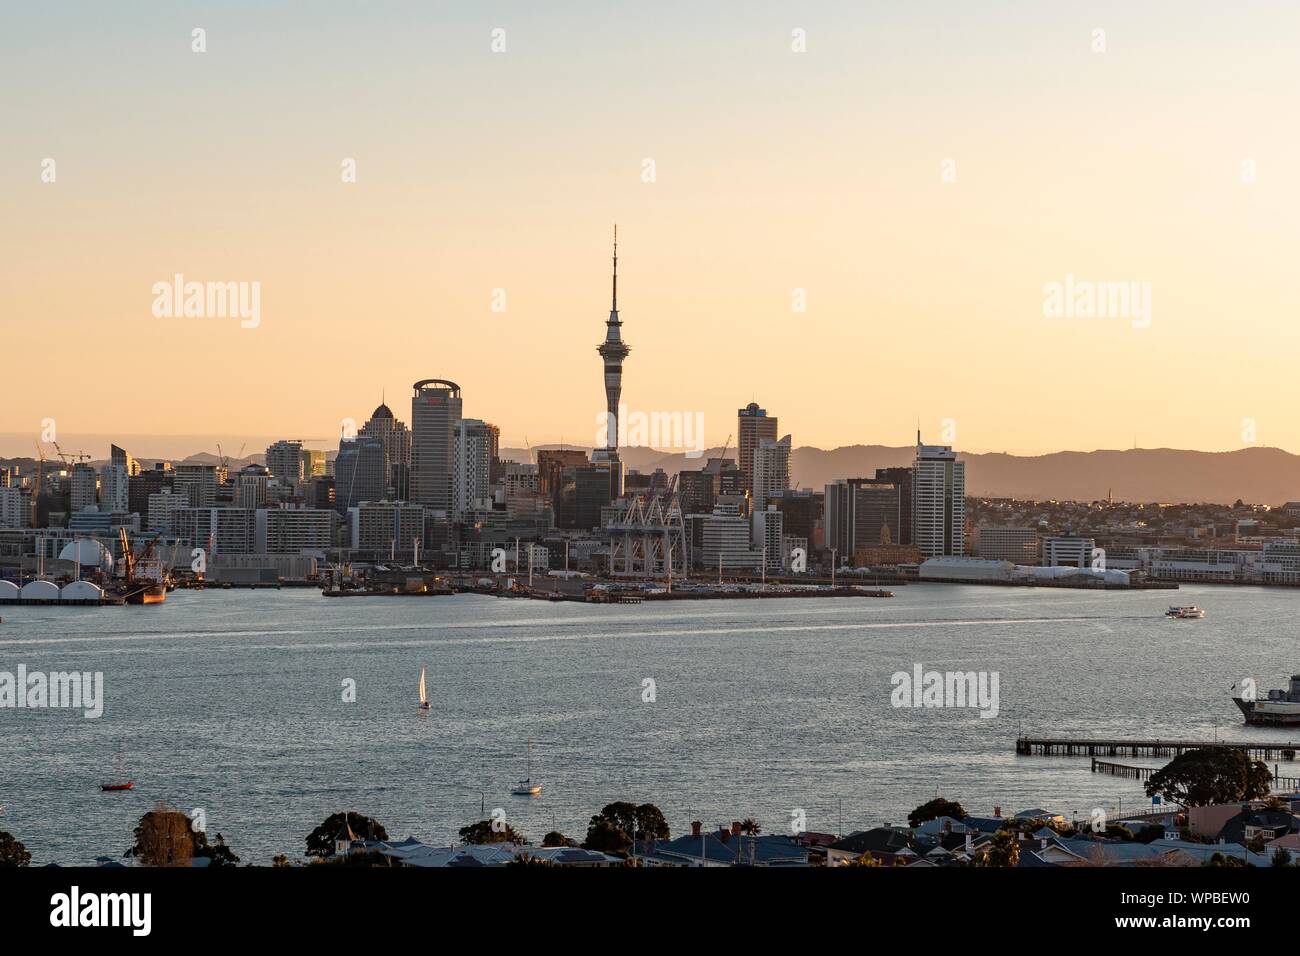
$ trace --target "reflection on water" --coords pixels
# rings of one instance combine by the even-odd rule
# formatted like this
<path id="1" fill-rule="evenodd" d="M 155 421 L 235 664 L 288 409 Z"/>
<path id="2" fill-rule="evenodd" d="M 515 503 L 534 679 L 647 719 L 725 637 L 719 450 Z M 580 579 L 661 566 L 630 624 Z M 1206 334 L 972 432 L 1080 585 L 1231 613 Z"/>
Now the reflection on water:
<path id="1" fill-rule="evenodd" d="M 615 799 L 656 802 L 677 832 L 695 818 L 712 825 L 753 815 L 769 832 L 786 831 L 795 808 L 820 830 L 851 829 L 903 820 L 908 810 L 939 792 L 978 812 L 1040 805 L 1068 813 L 1098 806 L 1136 808 L 1147 802 L 1135 781 L 1091 775 L 1086 759 L 1016 757 L 1015 734 L 1215 738 L 1300 737 L 1300 732 L 1243 728 L 1227 689 L 1246 675 L 1275 687 L 1300 664 L 1293 638 L 1295 596 L 1283 590 L 1188 587 L 1179 592 L 1103 593 L 926 585 L 899 588 L 894 599 L 693 602 L 593 607 L 477 597 L 326 600 L 313 590 L 176 592 L 161 606 L 141 608 L 5 608 L 0 631 L 0 669 L 103 671 L 108 701 L 99 721 L 66 711 L 0 710 L 0 826 L 25 841 L 37 862 L 80 863 L 127 848 L 138 816 L 161 798 L 189 811 L 200 807 L 246 862 L 267 863 L 274 853 L 301 854 L 306 833 L 333 811 L 352 808 L 379 818 L 392 836 L 451 842 L 458 829 L 496 807 L 535 841 L 553 827 L 580 837 L 591 814 Z M 917 663 L 927 668 L 1000 672 L 1000 716 L 984 721 L 972 710 L 893 709 L 890 676 Z M 122 749 L 137 790 L 103 795 L 98 785 Z M 530 738 L 541 797 L 511 797 L 508 789 L 524 772 Z M 1171 600 L 1208 608 L 1205 621 L 1170 621 L 1162 616 Z M 431 711 L 415 711 L 419 668 L 427 667 Z M 356 681 L 356 703 L 343 702 L 346 680 Z M 642 701 L 644 679 L 655 681 L 655 701 Z"/>

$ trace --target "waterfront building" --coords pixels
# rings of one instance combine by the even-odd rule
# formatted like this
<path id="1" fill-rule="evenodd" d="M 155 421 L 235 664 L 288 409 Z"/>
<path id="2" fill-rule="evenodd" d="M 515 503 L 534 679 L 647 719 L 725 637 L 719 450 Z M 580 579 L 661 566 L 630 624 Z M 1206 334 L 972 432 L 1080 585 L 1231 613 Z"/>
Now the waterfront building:
<path id="1" fill-rule="evenodd" d="M 752 510 L 757 511 L 765 510 L 770 500 L 788 490 L 790 481 L 791 436 L 787 435 L 779 440 L 764 438 L 753 451 L 753 470 L 750 476 L 752 495 Z"/>
<path id="2" fill-rule="evenodd" d="M 778 418 L 774 416 L 769 417 L 766 410 L 752 402 L 745 407 L 738 410 L 737 445 L 742 484 L 745 490 L 750 490 L 752 486 L 756 450 L 764 440 L 776 441 L 778 429 Z"/>
<path id="3" fill-rule="evenodd" d="M 1019 527 L 979 527 L 975 533 L 975 553 L 982 558 L 1005 561 L 1020 565 L 1035 565 L 1041 561 L 1039 534 L 1036 529 Z"/>
<path id="4" fill-rule="evenodd" d="M 425 509 L 423 505 L 407 502 L 377 501 L 359 504 L 348 509 L 349 546 L 354 556 L 374 560 L 394 558 L 399 561 L 413 561 L 417 550 L 423 547 Z"/>
<path id="5" fill-rule="evenodd" d="M 280 481 L 291 486 L 302 480 L 304 476 L 304 466 L 302 442 L 295 440 L 279 440 L 266 448 L 266 467 L 271 475 Z"/>
<path id="6" fill-rule="evenodd" d="M 734 511 L 734 506 L 719 505 L 710 515 L 692 516 L 699 522 L 699 547 L 698 551 L 699 559 L 696 565 L 707 571 L 713 570 L 751 572 L 759 570 L 762 560 L 762 552 L 752 547 L 751 538 L 750 519 Z"/>
<path id="7" fill-rule="evenodd" d="M 907 493 L 900 484 L 878 478 L 853 478 L 839 480 L 825 486 L 825 547 L 834 549 L 846 560 L 860 550 L 899 543 L 897 536 L 902 525 L 904 512 L 909 505 Z"/>
<path id="8" fill-rule="evenodd" d="M 258 509 L 255 516 L 254 547 L 259 554 L 300 554 L 304 552 L 324 552 L 333 547 L 338 517 L 333 510 L 300 508 L 276 508 L 272 509 Z"/>
<path id="9" fill-rule="evenodd" d="M 1080 568 L 1091 567 L 1095 544 L 1093 538 L 1070 535 L 1061 536 L 1044 536 L 1041 540 L 1040 564 L 1045 567 L 1059 567 L 1063 566 Z"/>
<path id="10" fill-rule="evenodd" d="M 912 526 L 914 543 L 925 558 L 964 554 L 966 521 L 965 508 L 965 462 L 959 461 L 950 446 L 932 446 L 922 444 L 918 433 L 912 480 L 913 515 Z"/>
<path id="11" fill-rule="evenodd" d="M 256 510 L 251 508 L 196 508 L 191 507 L 177 509 L 174 515 L 174 532 L 177 537 L 189 542 L 191 546 L 205 549 L 209 556 L 221 553 L 249 554 L 256 553 Z"/>
<path id="12" fill-rule="evenodd" d="M 452 382 L 438 379 L 427 379 L 414 383 L 412 401 L 410 499 L 449 517 L 454 507 L 454 469 L 455 423 L 462 418 L 462 400 L 459 386 Z"/>
<path id="13" fill-rule="evenodd" d="M 795 536 L 805 539 L 805 547 L 818 551 L 824 545 L 824 534 L 823 529 L 826 498 L 824 492 L 819 492 L 808 489 L 790 489 L 769 500 L 784 514 L 784 533 L 788 536 Z"/>
<path id="14" fill-rule="evenodd" d="M 778 573 L 790 566 L 790 554 L 784 547 L 783 521 L 784 515 L 774 504 L 762 509 L 755 508 L 751 515 L 751 547 L 759 550 L 761 559 L 765 562 L 767 573 Z"/>
<path id="15" fill-rule="evenodd" d="M 914 543 L 912 526 L 913 508 L 913 492 L 912 487 L 913 471 L 911 467 L 878 468 L 875 474 L 876 482 L 895 485 L 898 496 L 897 523 L 891 523 L 892 541 L 899 545 L 910 545 Z"/>

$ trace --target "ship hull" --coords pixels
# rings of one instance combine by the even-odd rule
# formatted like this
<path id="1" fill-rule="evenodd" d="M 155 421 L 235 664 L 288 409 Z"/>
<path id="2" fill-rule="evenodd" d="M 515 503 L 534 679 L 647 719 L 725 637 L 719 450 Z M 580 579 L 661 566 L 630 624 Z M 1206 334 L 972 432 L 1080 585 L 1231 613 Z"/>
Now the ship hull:
<path id="1" fill-rule="evenodd" d="M 1233 697 L 1234 702 L 1242 712 L 1247 725 L 1264 726 L 1300 726 L 1300 704 L 1287 702 L 1261 701 L 1257 700 L 1251 701 Z"/>
<path id="2" fill-rule="evenodd" d="M 145 586 L 127 594 L 125 599 L 128 604 L 137 605 L 162 604 L 166 599 L 166 589 L 163 585 L 159 585 Z"/>

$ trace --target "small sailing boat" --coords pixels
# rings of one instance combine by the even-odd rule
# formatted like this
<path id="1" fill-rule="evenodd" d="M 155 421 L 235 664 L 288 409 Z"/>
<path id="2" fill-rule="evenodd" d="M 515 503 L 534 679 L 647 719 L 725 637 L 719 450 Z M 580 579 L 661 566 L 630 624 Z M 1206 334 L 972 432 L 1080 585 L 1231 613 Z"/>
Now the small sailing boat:
<path id="1" fill-rule="evenodd" d="M 427 697 L 426 682 L 426 669 L 422 667 L 420 674 L 418 690 L 419 698 L 418 711 L 427 711 L 431 708 Z"/>
<path id="2" fill-rule="evenodd" d="M 532 760 L 532 742 L 528 741 L 528 776 L 518 781 L 511 791 L 511 795 L 522 796 L 536 796 L 542 792 L 542 784 L 533 779 Z"/>
<path id="3" fill-rule="evenodd" d="M 115 766 L 115 776 L 112 782 L 101 783 L 101 790 L 105 792 L 126 791 L 132 790 L 135 782 L 129 778 L 125 772 L 122 756 L 120 752 L 116 755 Z"/>

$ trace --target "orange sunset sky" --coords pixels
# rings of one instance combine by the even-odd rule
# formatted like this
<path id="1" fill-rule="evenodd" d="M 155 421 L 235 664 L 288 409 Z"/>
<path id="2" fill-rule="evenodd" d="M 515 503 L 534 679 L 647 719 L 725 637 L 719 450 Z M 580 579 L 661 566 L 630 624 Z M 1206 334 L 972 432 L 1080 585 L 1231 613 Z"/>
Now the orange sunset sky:
<path id="1" fill-rule="evenodd" d="M 1296 124 L 1300 10 L 1264 3 L 838 3 L 280 4 L 12 5 L 0 15 L 0 210 L 0 453 L 28 454 L 47 417 L 65 434 L 191 436 L 197 452 L 209 435 L 336 439 L 342 418 L 365 419 L 382 394 L 405 420 L 412 381 L 441 376 L 462 385 L 465 414 L 499 424 L 504 444 L 592 443 L 604 398 L 597 346 L 608 310 L 611 227 L 619 225 L 620 307 L 630 352 L 622 397 L 631 409 L 703 411 L 710 445 L 734 432 L 736 408 L 757 399 L 801 445 L 907 444 L 919 423 L 931 440 L 953 418 L 959 449 L 1029 453 L 1138 445 L 1227 450 L 1255 442 L 1300 451 L 1296 398 L 1300 149 Z M 151 287 L 179 273 L 191 280 L 260 282 L 261 324 L 245 329 L 236 318 L 156 318 Z M 1044 285 L 1076 279 L 1150 283 L 1152 321 L 1044 316 Z M 206 30 L 206 53 L 192 51 L 193 29 Z M 356 160 L 356 182 L 343 182 L 344 160 Z"/>

